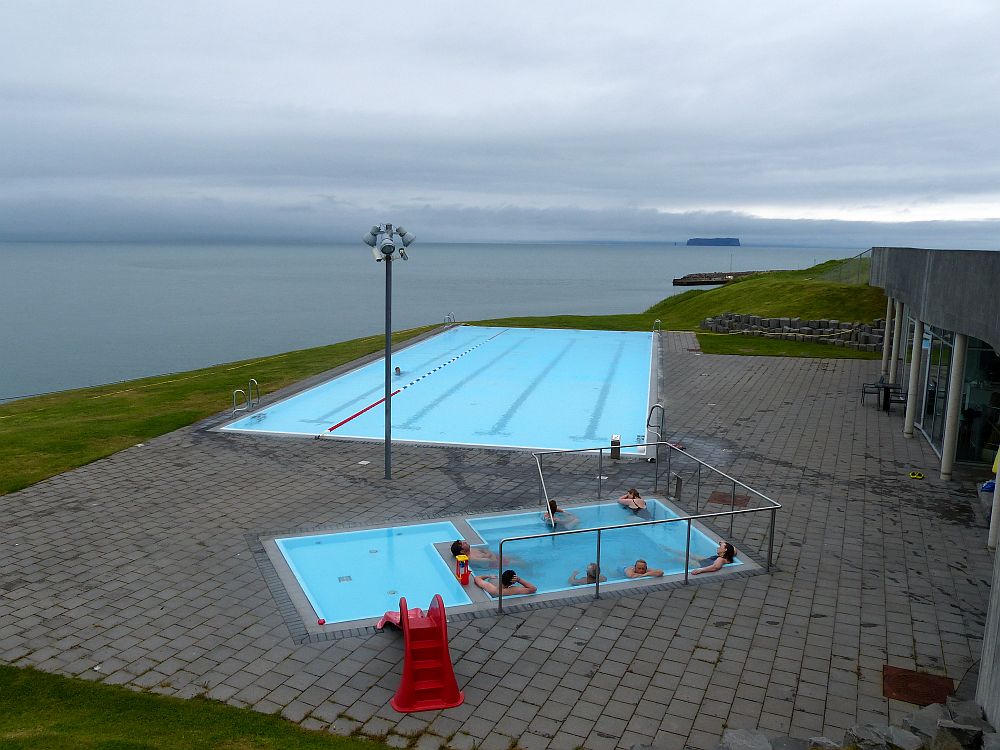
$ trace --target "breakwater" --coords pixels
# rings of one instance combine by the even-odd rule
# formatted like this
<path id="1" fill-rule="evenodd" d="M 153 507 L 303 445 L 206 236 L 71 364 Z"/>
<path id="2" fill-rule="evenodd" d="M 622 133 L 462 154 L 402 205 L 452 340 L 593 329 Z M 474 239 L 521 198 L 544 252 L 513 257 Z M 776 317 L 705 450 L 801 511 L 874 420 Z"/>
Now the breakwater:
<path id="1" fill-rule="evenodd" d="M 712 272 L 692 273 L 672 280 L 672 286 L 722 285 L 739 278 L 773 272 L 771 271 L 732 271 L 728 272 Z"/>
<path id="2" fill-rule="evenodd" d="M 796 317 L 764 317 L 756 315 L 727 312 L 701 321 L 701 328 L 717 333 L 725 333 L 776 338 L 798 341 L 810 341 L 865 351 L 881 351 L 885 334 L 885 321 L 880 319 L 872 323 L 848 322 L 830 319 L 812 319 L 806 320 Z"/>

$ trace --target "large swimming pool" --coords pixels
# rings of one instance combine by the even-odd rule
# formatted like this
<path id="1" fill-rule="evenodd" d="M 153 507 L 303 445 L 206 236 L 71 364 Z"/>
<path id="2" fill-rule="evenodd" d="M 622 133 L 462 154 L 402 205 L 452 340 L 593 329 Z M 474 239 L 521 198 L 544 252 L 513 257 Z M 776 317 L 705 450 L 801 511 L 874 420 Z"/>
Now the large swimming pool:
<path id="1" fill-rule="evenodd" d="M 577 449 L 610 445 L 611 435 L 620 435 L 624 444 L 646 442 L 646 417 L 655 393 L 655 362 L 652 333 L 457 326 L 392 354 L 392 365 L 402 370 L 393 380 L 392 423 L 393 441 L 541 449 Z M 380 440 L 384 435 L 384 359 L 379 359 L 226 425 L 223 430 Z"/>

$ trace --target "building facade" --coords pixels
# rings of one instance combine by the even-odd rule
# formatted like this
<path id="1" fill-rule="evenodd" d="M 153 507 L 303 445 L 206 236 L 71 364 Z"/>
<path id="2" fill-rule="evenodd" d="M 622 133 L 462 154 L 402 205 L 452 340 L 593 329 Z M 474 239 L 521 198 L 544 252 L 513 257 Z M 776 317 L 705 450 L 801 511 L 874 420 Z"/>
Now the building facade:
<path id="1" fill-rule="evenodd" d="M 951 479 L 956 462 L 990 466 L 1000 484 L 997 457 L 1000 442 L 1000 252 L 879 247 L 871 250 L 870 284 L 882 288 L 887 295 L 886 332 L 881 372 L 890 384 L 900 385 L 907 395 L 903 431 L 908 438 L 920 432 L 940 458 L 941 479 Z M 1000 569 L 996 563 L 980 667 L 977 700 L 995 726 L 1000 725 Z M 1000 489 L 994 490 L 988 546 L 995 550 L 1000 532 Z"/>

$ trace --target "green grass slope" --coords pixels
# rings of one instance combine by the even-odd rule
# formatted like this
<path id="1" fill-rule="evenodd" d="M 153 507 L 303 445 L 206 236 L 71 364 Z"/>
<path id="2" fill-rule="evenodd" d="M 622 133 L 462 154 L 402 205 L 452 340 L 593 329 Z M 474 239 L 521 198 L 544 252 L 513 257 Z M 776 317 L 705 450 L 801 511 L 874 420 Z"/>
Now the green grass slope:
<path id="1" fill-rule="evenodd" d="M 231 407 L 233 389 L 246 389 L 249 378 L 255 378 L 266 393 L 382 349 L 385 337 L 375 336 L 321 347 L 163 376 L 24 399 L 0 405 L 0 495 L 12 492 L 44 479 L 110 455 L 118 451 L 195 422 Z M 393 341 L 403 341 L 429 329 L 425 327 L 395 334 Z"/>

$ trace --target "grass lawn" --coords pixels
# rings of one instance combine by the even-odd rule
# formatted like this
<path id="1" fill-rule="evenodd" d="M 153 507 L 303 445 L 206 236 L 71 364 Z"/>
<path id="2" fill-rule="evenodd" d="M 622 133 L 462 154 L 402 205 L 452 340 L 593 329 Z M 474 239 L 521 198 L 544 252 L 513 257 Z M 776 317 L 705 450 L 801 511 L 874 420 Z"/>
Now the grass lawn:
<path id="1" fill-rule="evenodd" d="M 245 750 L 252 749 L 297 750 L 385 750 L 384 745 L 357 739 L 304 730 L 282 718 L 205 700 L 186 700 L 130 691 L 124 688 L 53 675 L 34 670 L 0 666 L 0 747 L 11 750 Z"/>
<path id="2" fill-rule="evenodd" d="M 206 368 L 193 371 L 35 397 L 0 405 L 0 495 L 12 492 L 52 476 L 99 459 L 136 444 L 193 423 L 231 407 L 233 389 L 247 387 L 248 379 L 254 377 L 265 394 L 384 348 L 384 336 L 375 336 L 332 345 Z M 393 334 L 395 341 L 402 341 L 427 330 L 433 326 Z"/>
<path id="3" fill-rule="evenodd" d="M 805 342 L 789 341 L 776 338 L 754 337 L 738 335 L 707 333 L 696 334 L 703 353 L 714 354 L 825 358 L 881 359 L 881 352 L 868 352 L 842 347 Z"/>

